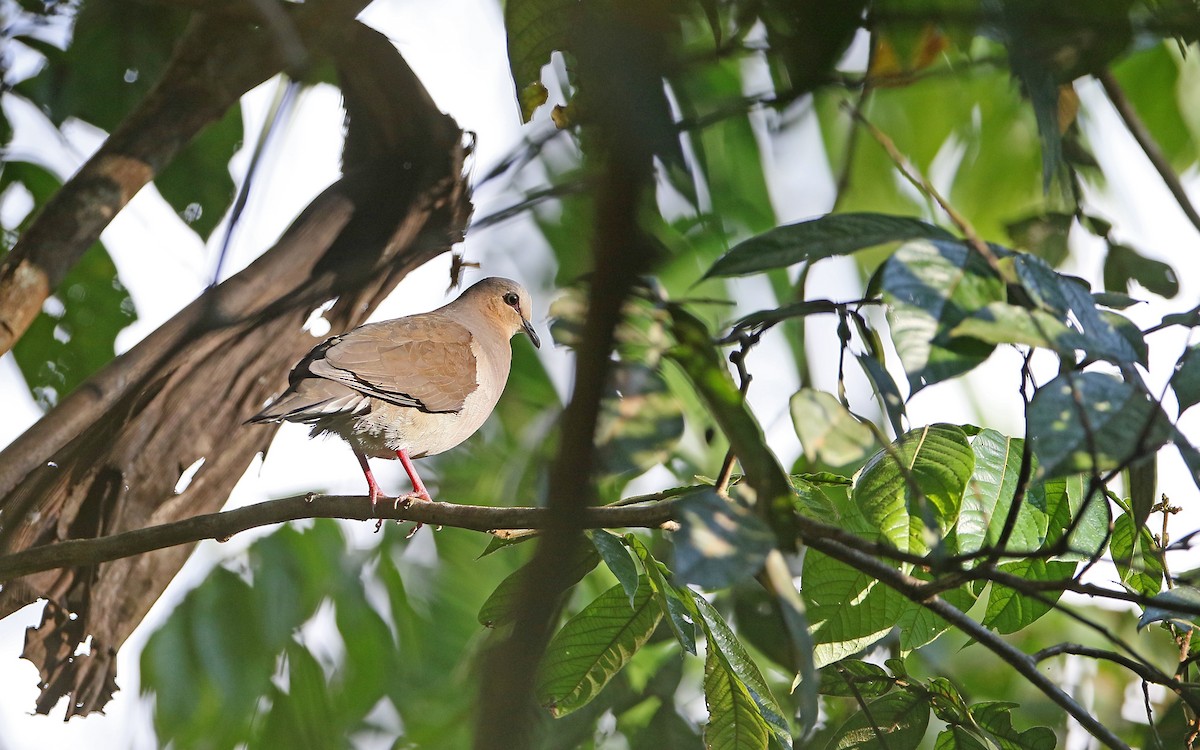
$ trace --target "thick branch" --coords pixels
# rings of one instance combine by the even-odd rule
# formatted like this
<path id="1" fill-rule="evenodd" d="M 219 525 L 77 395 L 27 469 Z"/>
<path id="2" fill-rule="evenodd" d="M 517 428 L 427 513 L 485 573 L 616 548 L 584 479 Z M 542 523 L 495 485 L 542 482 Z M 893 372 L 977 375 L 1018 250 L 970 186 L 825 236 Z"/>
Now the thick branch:
<path id="1" fill-rule="evenodd" d="M 12 348 L 42 308 L 42 303 L 118 212 L 180 152 L 204 127 L 218 119 L 247 91 L 276 73 L 295 58 L 295 43 L 280 46 L 274 25 L 265 33 L 261 24 L 241 23 L 226 15 L 198 15 L 183 37 L 166 71 L 137 109 L 128 116 L 98 150 L 42 209 L 0 267 L 0 355 Z M 326 0 L 300 5 L 295 14 L 295 32 L 311 48 L 335 34 L 367 5 L 367 0 Z"/>
<path id="2" fill-rule="evenodd" d="M 224 541 L 235 534 L 252 528 L 307 518 L 336 518 L 365 521 L 382 518 L 483 531 L 506 529 L 543 529 L 552 523 L 546 508 L 520 507 L 507 508 L 456 504 L 443 502 L 418 502 L 406 507 L 383 501 L 373 510 L 367 497 L 307 495 L 274 500 L 227 511 L 196 516 L 178 521 L 92 539 L 71 540 L 37 547 L 0 557 L 0 583 L 31 573 L 57 568 L 93 565 L 169 547 L 210 539 Z M 657 527 L 674 518 L 674 503 L 670 501 L 648 505 L 585 508 L 581 513 L 580 524 L 583 528 Z"/>

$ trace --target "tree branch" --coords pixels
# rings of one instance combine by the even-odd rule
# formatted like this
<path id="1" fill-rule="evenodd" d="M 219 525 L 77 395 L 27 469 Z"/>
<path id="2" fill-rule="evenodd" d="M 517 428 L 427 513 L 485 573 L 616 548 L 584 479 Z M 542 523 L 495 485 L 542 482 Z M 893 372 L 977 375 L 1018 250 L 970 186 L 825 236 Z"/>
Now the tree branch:
<path id="1" fill-rule="evenodd" d="M 1154 167 L 1188 219 L 1196 229 L 1200 232 L 1200 215 L 1191 202 L 1182 183 L 1158 145 L 1138 115 L 1111 71 L 1106 69 L 1096 75 L 1106 94 L 1129 131 Z"/>
<path id="2" fill-rule="evenodd" d="M 551 525 L 550 512 L 547 508 L 463 505 L 444 502 L 419 502 L 406 506 L 395 506 L 383 499 L 373 511 L 368 497 L 319 495 L 310 494 L 264 502 L 232 510 L 195 516 L 183 520 L 96 538 L 72 540 L 40 546 L 0 557 L 0 583 L 28 574 L 56 568 L 93 565 L 169 547 L 211 539 L 226 541 L 235 534 L 253 528 L 307 518 L 334 518 L 369 521 L 379 518 L 482 531 L 506 529 L 542 529 Z M 674 518 L 675 502 L 667 501 L 648 505 L 594 507 L 583 509 L 580 521 L 582 528 L 657 527 Z"/>

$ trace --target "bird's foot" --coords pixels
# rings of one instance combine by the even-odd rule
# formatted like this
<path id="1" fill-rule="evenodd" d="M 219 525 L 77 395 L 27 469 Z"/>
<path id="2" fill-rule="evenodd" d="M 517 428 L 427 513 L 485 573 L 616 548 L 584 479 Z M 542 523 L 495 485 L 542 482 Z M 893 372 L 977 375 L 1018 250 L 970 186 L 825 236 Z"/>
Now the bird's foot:
<path id="1" fill-rule="evenodd" d="M 433 502 L 427 491 L 422 490 L 397 497 L 394 502 L 394 509 L 398 509 L 401 507 L 407 508 L 411 507 L 412 503 L 417 501 L 424 502 Z M 411 539 L 424 524 L 418 520 L 409 532 L 405 536 L 406 539 Z"/>

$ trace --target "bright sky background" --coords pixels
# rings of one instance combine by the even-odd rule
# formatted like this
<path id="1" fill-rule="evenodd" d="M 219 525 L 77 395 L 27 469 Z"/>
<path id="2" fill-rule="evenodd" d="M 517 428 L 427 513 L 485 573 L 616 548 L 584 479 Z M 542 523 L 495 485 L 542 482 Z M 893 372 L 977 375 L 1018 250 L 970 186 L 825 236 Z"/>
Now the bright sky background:
<path id="1" fill-rule="evenodd" d="M 499 5 L 492 0 L 377 0 L 363 17 L 393 39 L 440 106 L 477 135 L 474 174 L 481 175 L 511 150 L 522 133 L 507 65 Z M 26 627 L 38 621 L 40 604 L 0 621 L 0 750 L 41 750 L 70 747 L 139 749 L 155 747 L 147 704 L 138 694 L 138 655 L 146 639 L 213 564 L 237 554 L 257 535 L 249 531 L 224 544 L 204 542 L 117 657 L 120 689 L 105 715 L 71 720 L 31 715 L 38 677 L 31 663 L 18 659 Z M 200 292 L 211 277 L 216 255 L 180 224 L 153 189 L 144 190 L 113 223 L 103 237 L 136 304 L 139 318 L 117 341 L 122 350 L 129 348 Z M 257 187 L 238 230 L 225 275 L 238 270 L 270 244 L 305 204 L 337 176 L 342 124 L 338 92 L 327 87 L 306 92 L 282 139 L 276 140 L 259 172 Z M 1200 241 L 1095 84 L 1081 83 L 1084 122 L 1110 181 L 1105 194 L 1090 196 L 1091 204 L 1115 224 L 1115 235 L 1149 255 L 1179 264 L 1200 257 Z M 308 441 L 305 427 L 284 425 L 265 463 L 256 460 L 233 493 L 230 507 L 312 490 L 361 495 L 364 481 L 351 452 L 338 441 Z M 999 380 L 1017 371 L 1011 349 L 966 379 L 985 403 L 973 403 L 960 384 L 926 388 L 908 406 L 913 424 L 941 421 L 978 422 L 981 408 L 989 425 L 1019 435 L 1021 422 L 1015 383 Z M 832 180 L 818 168 L 819 136 L 811 116 L 770 143 L 769 175 L 781 223 L 826 212 L 832 202 Z M 470 235 L 462 249 L 470 261 L 483 261 L 483 271 L 468 271 L 468 283 L 485 275 L 509 275 L 525 283 L 535 295 L 535 326 L 549 343 L 545 318 L 553 269 L 547 250 L 522 219 Z M 795 374 L 772 366 L 757 372 L 751 398 L 781 459 L 789 463 L 800 451 L 783 398 L 796 388 Z M 446 301 L 449 261 L 447 254 L 409 276 L 376 313 L 376 320 L 430 309 Z M 7 444 L 40 416 L 10 354 L 0 358 L 0 398 L 6 418 L 0 421 L 0 445 Z M 1182 530 L 1200 529 L 1196 490 L 1173 449 L 1162 451 L 1160 485 L 1189 511 L 1175 523 Z M 1128 311 L 1142 328 L 1159 321 L 1164 313 L 1186 310 L 1200 302 L 1200 283 L 1193 265 L 1179 267 L 1181 294 L 1171 302 L 1156 300 Z M 815 266 L 809 286 L 836 300 L 860 297 L 858 275 L 848 260 L 832 259 Z M 1151 386 L 1161 388 L 1186 340 L 1174 330 L 1152 338 Z M 247 142 L 252 144 L 279 83 L 270 81 L 246 97 Z M 1076 249 L 1068 271 L 1100 284 L 1103 249 L 1098 243 Z M 55 167 L 71 173 L 100 142 L 102 135 L 82 125 L 68 129 L 75 157 Z M 475 195 L 477 218 L 508 204 L 501 185 L 489 185 Z M 406 480 L 396 462 L 376 462 L 376 472 L 385 491 L 403 491 Z M 561 389 L 566 387 L 569 356 L 552 346 L 541 349 Z M 757 280 L 740 281 L 745 300 L 761 299 L 770 292 Z M 345 528 L 362 546 L 373 545 L 369 524 L 346 524 Z M 1200 418 L 1193 413 L 1180 422 L 1189 434 L 1200 438 Z M 770 340 L 752 356 L 760 361 L 789 361 L 772 355 Z M 243 177 L 249 155 L 240 153 L 231 166 L 237 181 Z M 837 370 L 827 367 L 817 385 L 832 388 Z M 430 542 L 425 534 L 413 539 L 414 555 Z M 832 335 L 833 320 L 812 324 Z M 1195 172 L 1187 174 L 1187 183 L 1198 197 Z"/>

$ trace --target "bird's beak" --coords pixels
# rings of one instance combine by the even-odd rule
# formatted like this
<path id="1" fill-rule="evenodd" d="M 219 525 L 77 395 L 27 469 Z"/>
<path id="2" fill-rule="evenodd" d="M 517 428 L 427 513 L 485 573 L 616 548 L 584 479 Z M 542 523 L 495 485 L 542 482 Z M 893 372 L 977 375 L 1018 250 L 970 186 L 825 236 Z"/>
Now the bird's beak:
<path id="1" fill-rule="evenodd" d="M 530 321 L 522 318 L 522 329 L 529 338 L 535 347 L 540 349 L 541 342 Z"/>

